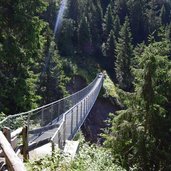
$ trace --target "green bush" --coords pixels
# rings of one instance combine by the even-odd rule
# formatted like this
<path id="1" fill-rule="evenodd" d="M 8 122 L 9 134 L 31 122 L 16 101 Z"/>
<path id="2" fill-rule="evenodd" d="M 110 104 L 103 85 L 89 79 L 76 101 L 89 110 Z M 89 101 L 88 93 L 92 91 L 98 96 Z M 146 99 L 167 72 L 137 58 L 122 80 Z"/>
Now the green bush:
<path id="1" fill-rule="evenodd" d="M 81 145 L 80 146 L 79 152 L 78 154 L 73 160 L 68 156 L 59 153 L 59 151 L 55 152 L 53 156 L 47 156 L 43 158 L 36 161 L 29 161 L 27 164 L 27 170 L 30 171 L 34 170 L 35 171 L 40 171 L 44 170 L 49 171 L 124 171 L 124 169 L 119 166 L 118 165 L 113 163 L 113 159 L 111 155 L 105 148 L 94 145 L 90 145 L 86 143 L 85 143 Z"/>

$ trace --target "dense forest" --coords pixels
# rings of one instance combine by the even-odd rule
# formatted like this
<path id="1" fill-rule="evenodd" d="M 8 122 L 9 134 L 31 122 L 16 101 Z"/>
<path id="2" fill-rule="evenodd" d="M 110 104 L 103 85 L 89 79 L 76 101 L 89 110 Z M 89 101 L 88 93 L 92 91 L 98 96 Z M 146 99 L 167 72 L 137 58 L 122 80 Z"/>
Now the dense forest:
<path id="1" fill-rule="evenodd" d="M 61 98 L 69 94 L 67 87 L 73 75 L 79 73 L 80 68 L 85 70 L 93 78 L 97 71 L 105 70 L 117 88 L 118 99 L 124 105 L 123 109 L 114 114 L 110 114 L 109 128 L 105 130 L 103 136 L 105 140 L 103 146 L 110 151 L 113 157 L 113 161 L 127 170 L 157 171 L 160 170 L 167 171 L 171 170 L 171 60 L 171 0 L 68 0 L 62 22 L 58 31 L 54 34 L 54 30 L 56 19 L 56 14 L 60 7 L 61 0 L 21 0 L 1 0 L 0 7 L 0 112 L 2 116 L 22 112 L 53 101 Z"/>

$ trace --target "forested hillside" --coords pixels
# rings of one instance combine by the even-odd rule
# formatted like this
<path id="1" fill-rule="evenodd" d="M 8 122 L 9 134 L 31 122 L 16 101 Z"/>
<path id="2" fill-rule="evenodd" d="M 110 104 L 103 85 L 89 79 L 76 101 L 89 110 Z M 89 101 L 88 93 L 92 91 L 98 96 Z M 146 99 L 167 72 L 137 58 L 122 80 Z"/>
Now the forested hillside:
<path id="1" fill-rule="evenodd" d="M 0 113 L 7 115 L 29 110 L 36 107 L 53 101 L 69 94 L 68 86 L 74 75 L 81 75 L 88 82 L 95 76 L 98 71 L 106 70 L 111 79 L 117 86 L 117 96 L 124 109 L 111 115 L 109 122 L 110 128 L 104 131 L 103 136 L 105 140 L 104 145 L 106 149 L 110 150 L 113 157 L 113 161 L 127 170 L 144 170 L 142 171 L 159 170 L 167 171 L 171 170 L 171 65 L 171 0 L 68 0 L 67 5 L 60 29 L 54 34 L 54 30 L 57 12 L 60 6 L 61 0 L 52 1 L 42 0 L 1 0 L 0 5 Z"/>

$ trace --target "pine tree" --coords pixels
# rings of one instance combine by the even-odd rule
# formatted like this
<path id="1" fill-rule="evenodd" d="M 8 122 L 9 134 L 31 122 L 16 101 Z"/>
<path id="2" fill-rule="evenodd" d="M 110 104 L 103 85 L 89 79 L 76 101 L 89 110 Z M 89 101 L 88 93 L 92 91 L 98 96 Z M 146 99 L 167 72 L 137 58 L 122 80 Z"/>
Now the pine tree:
<path id="1" fill-rule="evenodd" d="M 58 36 L 58 47 L 60 51 L 60 54 L 64 56 L 73 56 L 75 52 L 76 54 L 77 48 L 77 46 L 76 48 L 78 41 L 77 43 L 78 35 L 75 33 L 77 33 L 75 27 L 76 24 L 74 20 L 70 19 L 65 19 L 64 18 L 63 23 L 60 34 Z"/>
<path id="2" fill-rule="evenodd" d="M 114 0 L 114 8 L 115 14 L 117 14 L 119 16 L 121 24 L 123 24 L 125 20 L 125 18 L 128 14 L 127 0 Z"/>
<path id="3" fill-rule="evenodd" d="M 122 27 L 119 34 L 119 38 L 117 43 L 116 44 L 116 56 L 115 69 L 116 77 L 120 87 L 125 90 L 129 90 L 131 87 L 132 82 L 131 69 L 131 59 L 133 55 L 133 48 L 131 43 L 132 41 L 130 29 L 129 21 L 128 17 L 126 17 L 125 22 Z"/>
<path id="4" fill-rule="evenodd" d="M 62 61 L 58 53 L 58 51 L 56 45 L 54 41 L 54 37 L 52 32 L 49 28 L 46 32 L 47 39 L 46 46 L 45 45 L 46 49 L 45 52 L 46 56 L 45 60 L 49 60 L 44 62 L 43 63 L 43 68 L 39 81 L 39 88 L 38 92 L 41 97 L 42 97 L 41 100 L 40 104 L 42 105 L 50 103 L 59 99 L 63 97 L 66 92 L 65 84 L 66 78 L 65 80 L 64 72 L 62 66 Z"/>
<path id="5" fill-rule="evenodd" d="M 113 30 L 114 24 L 113 23 L 114 21 L 112 11 L 111 5 L 109 4 L 106 11 L 104 18 L 103 27 L 104 37 L 105 41 L 108 37 L 108 35 L 109 35 L 111 30 Z"/>
<path id="6" fill-rule="evenodd" d="M 113 28 L 114 31 L 115 39 L 118 40 L 119 34 L 120 28 L 121 30 L 120 20 L 118 15 L 116 15 L 114 21 L 114 30 Z"/>
<path id="7" fill-rule="evenodd" d="M 105 56 L 106 65 L 106 69 L 110 71 L 112 71 L 114 67 L 115 57 L 115 40 L 114 33 L 115 32 L 111 31 L 108 38 L 106 43 L 102 45 L 102 50 L 104 58 Z"/>
<path id="8" fill-rule="evenodd" d="M 43 30 L 46 26 L 45 22 L 40 19 L 38 15 L 39 15 L 47 8 L 43 0 L 19 1 L 7 1 L 9 2 L 3 0 L 0 5 L 0 16 L 1 20 L 0 25 L 1 30 L 0 39 L 2 46 L 0 50 L 0 69 L 1 67 L 0 84 L 1 110 L 5 113 L 11 114 L 27 110 L 36 107 L 37 101 L 39 98 L 36 93 L 36 83 L 38 78 L 37 67 L 39 68 L 39 64 L 43 55 L 43 51 L 45 40 L 43 33 Z"/>
<path id="9" fill-rule="evenodd" d="M 144 40 L 146 40 L 148 32 L 147 27 L 146 19 L 145 14 L 145 10 L 147 5 L 146 1 L 142 0 L 137 0 L 135 1 L 128 1 L 128 3 L 130 22 L 131 28 L 133 39 L 135 43 L 139 43 L 143 41 Z"/>
<path id="10" fill-rule="evenodd" d="M 166 10 L 164 5 L 163 5 L 160 12 L 160 21 L 162 25 L 168 24 L 167 23 L 167 15 Z"/>
<path id="11" fill-rule="evenodd" d="M 81 21 L 80 22 L 78 30 L 78 39 L 79 53 L 82 55 L 88 56 L 89 55 L 92 53 L 92 41 L 90 29 L 89 23 L 87 19 L 87 17 L 83 17 Z"/>
<path id="12" fill-rule="evenodd" d="M 86 12 L 90 15 L 88 15 L 88 19 L 90 24 L 90 28 L 92 40 L 93 56 L 95 56 L 98 60 L 99 56 L 99 55 L 101 51 L 100 47 L 102 43 L 102 36 L 103 32 L 102 27 L 103 17 L 103 13 L 100 1 L 99 0 L 95 0 L 93 1 L 89 1 L 91 2 L 89 6 L 90 6 L 90 11 Z"/>
<path id="13" fill-rule="evenodd" d="M 148 5 L 146 9 L 146 15 L 148 23 L 147 22 L 148 26 L 148 32 L 151 34 L 161 26 L 160 19 L 159 15 L 158 17 L 159 9 L 158 10 L 159 6 L 157 2 L 158 1 L 150 1 L 149 0 Z"/>
<path id="14" fill-rule="evenodd" d="M 169 40 L 171 40 L 171 22 L 166 28 L 166 38 Z"/>
<path id="15" fill-rule="evenodd" d="M 113 154 L 115 159 L 120 161 L 121 165 L 122 165 L 128 170 L 133 166 L 139 170 L 170 170 L 170 164 L 171 164 L 169 155 L 171 151 L 170 150 L 171 139 L 170 138 L 170 128 L 171 114 L 170 109 L 171 81 L 170 72 L 171 66 L 170 62 L 168 58 L 169 56 L 168 41 L 163 40 L 165 41 L 152 43 L 146 47 L 144 46 L 144 48 L 138 56 L 136 56 L 137 64 L 134 69 L 135 83 L 135 93 L 121 93 L 127 108 L 126 110 L 119 111 L 111 121 L 112 125 L 110 129 L 111 133 L 108 135 L 104 135 L 107 139 L 105 143 L 111 150 Z"/>
<path id="16" fill-rule="evenodd" d="M 75 21 L 78 22 L 79 16 L 80 16 L 80 12 L 79 8 L 80 2 L 77 0 L 69 0 L 68 3 L 69 4 L 68 7 L 68 16 Z"/>

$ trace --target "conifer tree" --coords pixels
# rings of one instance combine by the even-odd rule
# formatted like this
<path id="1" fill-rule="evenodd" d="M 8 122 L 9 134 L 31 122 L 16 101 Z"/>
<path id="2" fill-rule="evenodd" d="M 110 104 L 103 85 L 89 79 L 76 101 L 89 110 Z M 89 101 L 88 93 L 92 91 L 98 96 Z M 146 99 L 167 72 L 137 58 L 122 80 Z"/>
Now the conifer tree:
<path id="1" fill-rule="evenodd" d="M 68 16 L 75 21 L 78 22 L 78 19 L 80 15 L 79 7 L 80 3 L 80 1 L 76 0 L 69 0 L 68 3 Z"/>
<path id="2" fill-rule="evenodd" d="M 65 19 L 64 18 L 63 23 L 59 36 L 58 34 L 58 47 L 60 50 L 60 54 L 63 56 L 70 56 L 74 55 L 75 51 L 77 51 L 77 46 L 76 48 L 78 41 L 77 43 L 78 35 L 75 33 L 77 33 L 75 27 L 76 24 L 74 20 L 70 19 Z"/>
<path id="3" fill-rule="evenodd" d="M 171 79 L 170 74 L 171 64 L 168 58 L 170 52 L 167 44 L 170 42 L 163 40 L 165 41 L 160 42 L 156 42 L 150 43 L 147 47 L 141 46 L 145 48 L 136 57 L 137 63 L 133 71 L 135 78 L 135 93 L 121 93 L 127 108 L 126 110 L 119 111 L 111 121 L 112 125 L 110 134 L 105 136 L 108 140 L 105 142 L 106 146 L 110 148 L 116 160 L 118 159 L 123 166 L 128 170 L 133 167 L 139 170 L 170 170 L 170 166 L 171 164 L 169 154 L 171 153 L 170 149 L 171 145 L 170 133 L 171 125 L 170 127 L 171 117 L 170 107 L 171 102 L 170 98 L 171 92 Z"/>
<path id="4" fill-rule="evenodd" d="M 131 87 L 132 82 L 131 69 L 131 59 L 133 55 L 133 50 L 132 43 L 131 45 L 132 39 L 130 29 L 129 20 L 127 16 L 125 19 L 125 22 L 121 28 L 120 32 L 119 33 L 119 38 L 117 43 L 116 44 L 116 56 L 115 69 L 116 77 L 120 87 L 125 90 L 129 90 Z"/>
<path id="5" fill-rule="evenodd" d="M 114 0 L 110 2 L 114 2 L 114 8 L 115 14 L 117 14 L 119 16 L 121 24 L 123 24 L 125 20 L 125 18 L 128 14 L 128 10 L 127 3 L 129 1 L 125 0 Z"/>
<path id="6" fill-rule="evenodd" d="M 83 17 L 81 21 L 80 22 L 78 30 L 78 39 L 79 53 L 86 56 L 90 55 L 92 52 L 92 39 L 90 29 L 89 23 L 87 19 L 87 17 Z"/>
<path id="7" fill-rule="evenodd" d="M 111 29 L 111 31 L 107 40 L 107 42 L 102 45 L 102 50 L 104 58 L 105 56 L 106 65 L 106 69 L 109 70 L 113 70 L 114 66 L 115 58 L 115 40 L 114 33 Z"/>
<path id="8" fill-rule="evenodd" d="M 129 12 L 130 14 L 129 13 L 130 22 L 132 33 L 133 38 L 134 42 L 139 43 L 143 41 L 147 36 L 148 31 L 147 30 L 147 26 L 145 14 L 145 10 L 147 5 L 145 1 L 139 0 L 135 0 L 137 1 L 128 1 Z"/>
<path id="9" fill-rule="evenodd" d="M 166 10 L 164 5 L 163 5 L 160 11 L 160 21 L 162 25 L 168 24 L 167 23 L 167 15 Z"/>
<path id="10" fill-rule="evenodd" d="M 47 67 L 46 68 L 42 73 L 40 77 L 40 83 L 39 87 L 40 87 L 38 92 L 41 97 L 41 105 L 47 104 L 57 100 L 63 97 L 63 96 L 66 91 L 64 84 L 65 83 L 65 79 L 64 72 L 62 66 L 62 59 L 61 61 L 59 54 L 58 56 L 58 51 L 56 45 L 54 41 L 54 39 L 50 33 L 47 43 L 46 48 L 46 54 L 48 57 L 48 61 L 45 63 L 46 62 L 42 63 L 46 65 L 47 66 L 43 66 L 43 68 Z M 47 33 L 48 35 L 48 32 Z"/>
<path id="11" fill-rule="evenodd" d="M 114 24 L 113 26 L 114 18 L 113 17 L 111 5 L 109 4 L 106 11 L 104 18 L 103 27 L 104 37 L 105 41 L 108 37 L 108 35 L 109 35 L 111 30 L 113 30 Z"/>
<path id="12" fill-rule="evenodd" d="M 171 40 L 171 22 L 166 28 L 166 38 L 169 40 Z"/>
<path id="13" fill-rule="evenodd" d="M 157 14 L 161 11 L 159 11 L 159 6 L 157 2 L 158 1 L 150 1 L 149 0 L 148 5 L 146 9 L 146 15 L 148 23 L 147 22 L 148 27 L 148 31 L 150 35 L 151 34 L 161 26 L 160 18 Z"/>
<path id="14" fill-rule="evenodd" d="M 101 51 L 100 47 L 102 43 L 102 36 L 103 32 L 102 27 L 103 17 L 103 13 L 100 1 L 98 0 L 93 0 L 95 1 L 91 1 L 90 6 L 89 17 L 88 19 L 90 24 L 90 28 L 92 39 L 93 56 L 94 55 L 98 57 L 100 52 L 101 52 L 100 49 Z"/>
<path id="15" fill-rule="evenodd" d="M 119 34 L 120 28 L 121 30 L 120 20 L 118 15 L 116 15 L 114 21 L 114 30 L 113 28 L 114 31 L 115 39 L 118 40 Z"/>
<path id="16" fill-rule="evenodd" d="M 19 1 L 6 1 L 2 0 L 0 4 L 0 17 L 2 22 L 0 22 L 0 41 L 2 45 L 0 49 L 0 66 L 1 70 L 0 79 L 0 92 L 1 102 L 0 106 L 1 110 L 5 113 L 12 114 L 18 112 L 25 111 L 35 107 L 39 98 L 36 93 L 36 83 L 38 78 L 37 67 L 39 68 L 39 64 L 43 55 L 43 50 L 45 41 L 45 37 L 42 33 L 46 26 L 45 22 L 40 19 L 38 15 L 39 15 L 47 8 L 43 0 Z"/>

